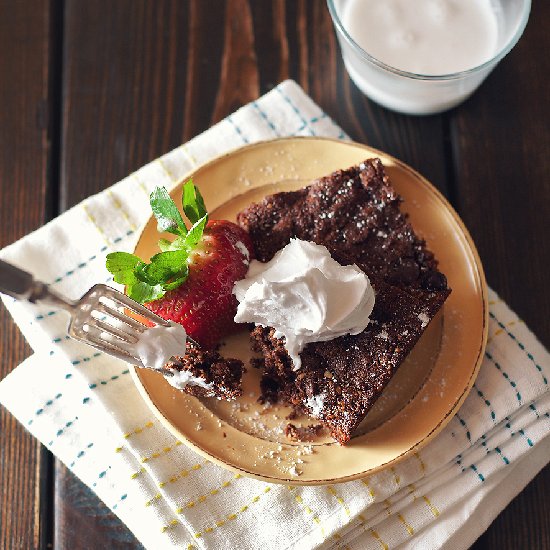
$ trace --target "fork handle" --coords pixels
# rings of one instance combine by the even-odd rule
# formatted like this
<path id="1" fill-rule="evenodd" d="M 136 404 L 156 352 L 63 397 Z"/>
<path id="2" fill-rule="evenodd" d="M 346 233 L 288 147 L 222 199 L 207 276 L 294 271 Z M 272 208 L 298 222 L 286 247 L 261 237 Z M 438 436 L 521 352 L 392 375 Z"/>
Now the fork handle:
<path id="1" fill-rule="evenodd" d="M 70 301 L 59 294 L 51 290 L 48 285 L 35 279 L 33 275 L 7 262 L 0 260 L 0 292 L 8 295 L 19 300 L 24 300 L 33 303 L 41 303 L 59 307 L 70 310 L 74 307 L 74 302 Z"/>

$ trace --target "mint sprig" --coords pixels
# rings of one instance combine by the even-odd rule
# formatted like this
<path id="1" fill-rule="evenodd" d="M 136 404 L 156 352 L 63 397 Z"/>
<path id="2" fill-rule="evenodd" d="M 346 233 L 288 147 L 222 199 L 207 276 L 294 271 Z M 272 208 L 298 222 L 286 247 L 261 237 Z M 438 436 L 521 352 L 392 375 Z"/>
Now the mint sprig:
<path id="1" fill-rule="evenodd" d="M 159 239 L 160 252 L 151 257 L 148 264 L 135 255 L 125 252 L 115 252 L 107 255 L 106 264 L 107 270 L 113 274 L 115 282 L 126 285 L 128 296 L 141 304 L 162 298 L 167 292 L 180 286 L 189 276 L 189 256 L 201 239 L 208 220 L 208 216 L 202 196 L 191 179 L 183 185 L 182 196 L 182 208 L 192 227 L 188 229 L 180 211 L 164 187 L 156 187 L 150 196 L 151 207 L 157 221 L 158 232 L 169 232 L 177 237 L 171 241 L 165 238 Z"/>
<path id="2" fill-rule="evenodd" d="M 150 196 L 150 203 L 153 213 L 157 220 L 157 228 L 160 233 L 166 231 L 176 235 L 188 233 L 186 227 L 180 212 L 165 187 L 156 187 Z"/>

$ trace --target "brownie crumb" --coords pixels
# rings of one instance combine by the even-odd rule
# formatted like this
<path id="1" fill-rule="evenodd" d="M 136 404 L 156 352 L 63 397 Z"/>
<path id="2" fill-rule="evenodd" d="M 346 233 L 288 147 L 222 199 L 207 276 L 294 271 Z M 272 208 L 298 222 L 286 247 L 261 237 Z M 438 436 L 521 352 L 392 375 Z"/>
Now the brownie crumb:
<path id="1" fill-rule="evenodd" d="M 188 343 L 186 347 L 186 355 L 174 357 L 165 366 L 161 372 L 168 378 L 179 372 L 186 371 L 197 380 L 203 380 L 202 385 L 188 383 L 182 390 L 191 395 L 198 397 L 216 397 L 220 399 L 233 400 L 242 395 L 242 376 L 246 370 L 241 360 L 222 357 L 217 351 L 198 349 Z"/>
<path id="2" fill-rule="evenodd" d="M 265 362 L 264 358 L 251 358 L 250 360 L 250 364 L 252 368 L 259 369 L 263 369 L 265 366 Z"/>
<path id="3" fill-rule="evenodd" d="M 305 413 L 304 408 L 300 406 L 296 405 L 293 405 L 292 408 L 291 412 L 285 417 L 285 419 L 290 420 L 294 420 L 296 419 Z"/>
<path id="4" fill-rule="evenodd" d="M 274 374 L 269 374 L 264 372 L 260 381 L 260 395 L 258 399 L 258 403 L 263 404 L 275 404 L 279 401 L 280 382 L 279 377 Z M 265 368 L 265 362 L 264 365 Z"/>
<path id="5" fill-rule="evenodd" d="M 310 425 L 306 427 L 302 427 L 296 426 L 291 423 L 287 423 L 285 430 L 285 435 L 293 441 L 302 442 L 309 442 L 314 440 L 324 432 L 324 426 L 320 424 Z"/>

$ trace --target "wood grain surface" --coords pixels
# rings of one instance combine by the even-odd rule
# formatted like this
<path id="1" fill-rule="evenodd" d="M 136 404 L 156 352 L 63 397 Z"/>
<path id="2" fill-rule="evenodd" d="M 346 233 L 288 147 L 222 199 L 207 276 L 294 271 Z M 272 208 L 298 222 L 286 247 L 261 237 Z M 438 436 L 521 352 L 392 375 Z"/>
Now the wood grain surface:
<path id="1" fill-rule="evenodd" d="M 454 204 L 477 242 L 489 283 L 517 312 L 546 345 L 550 345 L 550 294 L 547 271 L 550 261 L 548 238 L 550 151 L 548 85 L 550 40 L 547 25 L 550 15 L 550 2 L 535 2 L 525 36 L 471 99 L 451 112 L 431 117 L 408 117 L 385 110 L 363 96 L 348 79 L 324 0 L 58 0 L 0 1 L 0 246 L 5 246 L 49 219 L 201 132 L 286 78 L 293 78 L 354 140 L 372 145 L 402 159 L 430 179 Z M 110 511 L 58 461 L 53 468 L 47 455 L 3 409 L 0 413 L 0 548 L 47 548 L 49 544 L 59 549 L 140 548 L 139 543 Z M 507 508 L 472 548 L 479 549 L 550 548 L 550 470 L 548 466 Z M 3 307 L 0 311 L 1 376 L 31 353 Z"/>
<path id="2" fill-rule="evenodd" d="M 20 238 L 43 224 L 52 213 L 47 199 L 50 153 L 48 128 L 51 102 L 49 91 L 49 60 L 50 8 L 47 1 L 37 1 L 31 11 L 28 5 L 0 2 L 0 248 Z M 51 519 L 46 506 L 50 498 L 52 476 L 50 456 L 3 407 L 0 411 L 0 549 L 23 549 L 44 547 L 50 537 Z M 2 305 L 0 309 L 0 379 L 14 367 L 32 352 Z"/>

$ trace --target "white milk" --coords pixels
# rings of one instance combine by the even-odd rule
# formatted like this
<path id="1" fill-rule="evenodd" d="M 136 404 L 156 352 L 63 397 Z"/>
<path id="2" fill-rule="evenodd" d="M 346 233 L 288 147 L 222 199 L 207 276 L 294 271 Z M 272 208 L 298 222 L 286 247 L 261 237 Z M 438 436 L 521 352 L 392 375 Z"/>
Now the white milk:
<path id="1" fill-rule="evenodd" d="M 342 32 L 338 34 L 346 67 L 352 79 L 365 94 L 386 107 L 409 114 L 427 114 L 439 112 L 457 105 L 473 92 L 495 65 L 490 63 L 468 73 L 456 76 L 455 74 L 477 67 L 494 58 L 499 48 L 499 27 L 502 11 L 500 2 L 493 0 L 333 0 L 336 12 L 344 29 L 361 48 L 357 48 Z M 365 56 L 364 52 L 391 68 L 385 68 Z M 407 76 L 399 74 L 399 70 L 415 74 Z"/>
<path id="2" fill-rule="evenodd" d="M 443 75 L 471 69 L 491 59 L 497 49 L 497 21 L 489 0 L 350 0 L 342 12 L 342 23 L 353 39 L 368 53 L 380 61 L 400 70 L 424 75 Z"/>

